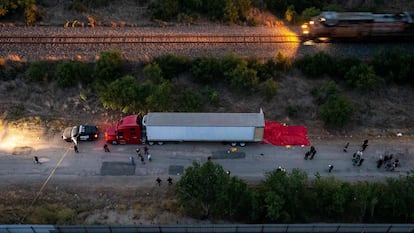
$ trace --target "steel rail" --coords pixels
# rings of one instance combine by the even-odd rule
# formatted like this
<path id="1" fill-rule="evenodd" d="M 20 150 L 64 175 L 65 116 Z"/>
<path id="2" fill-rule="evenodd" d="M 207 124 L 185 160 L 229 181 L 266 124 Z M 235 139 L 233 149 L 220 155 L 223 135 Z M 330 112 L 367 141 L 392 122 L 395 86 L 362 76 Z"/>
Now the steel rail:
<path id="1" fill-rule="evenodd" d="M 0 35 L 0 44 L 116 44 L 139 43 L 295 43 L 300 42 L 300 38 L 296 36 L 274 35 L 195 35 L 139 35 L 117 36 L 104 35 L 102 36 L 68 36 L 64 35 L 50 36 L 10 36 Z"/>

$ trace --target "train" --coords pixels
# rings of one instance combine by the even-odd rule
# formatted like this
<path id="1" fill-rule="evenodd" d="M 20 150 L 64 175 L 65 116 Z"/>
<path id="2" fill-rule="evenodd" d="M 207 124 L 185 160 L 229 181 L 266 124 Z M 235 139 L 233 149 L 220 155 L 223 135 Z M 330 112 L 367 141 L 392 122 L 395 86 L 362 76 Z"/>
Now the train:
<path id="1" fill-rule="evenodd" d="M 390 39 L 394 40 L 399 39 L 407 39 L 412 40 L 414 37 L 414 12 L 410 12 L 406 11 L 401 13 L 395 14 L 387 13 L 379 14 L 368 12 L 343 12 L 325 11 L 317 16 L 311 18 L 310 21 L 305 23 L 301 26 L 302 30 L 302 38 L 305 40 L 311 40 L 319 42 L 335 40 L 336 39 L 348 40 L 379 39 Z"/>

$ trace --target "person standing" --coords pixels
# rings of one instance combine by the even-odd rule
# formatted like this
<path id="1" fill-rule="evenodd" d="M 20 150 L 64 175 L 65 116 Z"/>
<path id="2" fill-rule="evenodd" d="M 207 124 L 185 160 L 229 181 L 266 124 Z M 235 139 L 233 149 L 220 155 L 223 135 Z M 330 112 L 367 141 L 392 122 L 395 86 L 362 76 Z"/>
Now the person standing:
<path id="1" fill-rule="evenodd" d="M 160 187 L 161 184 L 161 180 L 162 181 L 159 177 L 157 177 L 156 181 Z"/>
<path id="2" fill-rule="evenodd" d="M 144 148 L 144 154 L 147 155 L 148 155 L 148 147 L 146 145 Z"/>
<path id="3" fill-rule="evenodd" d="M 167 180 L 170 186 L 171 185 L 174 184 L 172 182 L 172 178 L 170 176 Z"/>
<path id="4" fill-rule="evenodd" d="M 328 165 L 329 171 L 328 169 L 329 173 L 331 173 L 332 169 L 333 171 L 334 166 L 330 164 Z"/>
<path id="5" fill-rule="evenodd" d="M 349 145 L 349 141 L 344 147 L 343 151 L 346 152 L 347 152 Z"/>
<path id="6" fill-rule="evenodd" d="M 37 156 L 34 156 L 34 161 L 32 161 L 36 164 L 40 164 L 39 160 Z"/>
<path id="7" fill-rule="evenodd" d="M 362 151 L 365 151 L 366 147 L 367 149 L 368 144 L 368 140 L 366 140 L 368 139 L 364 140 L 362 147 Z"/>
<path id="8" fill-rule="evenodd" d="M 110 152 L 110 151 L 107 144 L 104 144 L 104 148 L 103 146 L 105 152 Z"/>
<path id="9" fill-rule="evenodd" d="M 144 164 L 145 164 L 144 158 L 145 157 L 141 156 L 141 163 Z"/>
<path id="10" fill-rule="evenodd" d="M 74 144 L 74 149 L 75 153 L 79 153 L 79 152 L 78 148 L 76 144 Z"/>
<path id="11" fill-rule="evenodd" d="M 149 162 L 153 161 L 152 160 L 152 158 L 151 154 L 148 153 L 147 157 Z"/>
<path id="12" fill-rule="evenodd" d="M 311 146 L 310 151 L 310 160 L 312 160 L 316 154 L 317 152 L 314 146 Z"/>

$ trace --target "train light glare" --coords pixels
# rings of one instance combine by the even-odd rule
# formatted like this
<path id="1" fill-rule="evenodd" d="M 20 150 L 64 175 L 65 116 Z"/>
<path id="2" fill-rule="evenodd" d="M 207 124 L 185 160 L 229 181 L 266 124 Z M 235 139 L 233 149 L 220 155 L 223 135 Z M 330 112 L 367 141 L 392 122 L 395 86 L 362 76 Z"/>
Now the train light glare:
<path id="1" fill-rule="evenodd" d="M 301 33 L 305 34 L 309 34 L 309 31 L 307 30 L 305 30 Z"/>
<path id="2" fill-rule="evenodd" d="M 301 27 L 303 28 L 301 29 L 305 29 L 309 27 L 308 26 L 307 24 L 303 24 Z"/>
<path id="3" fill-rule="evenodd" d="M 313 19 L 312 21 L 309 21 L 309 24 L 313 25 L 314 23 Z"/>

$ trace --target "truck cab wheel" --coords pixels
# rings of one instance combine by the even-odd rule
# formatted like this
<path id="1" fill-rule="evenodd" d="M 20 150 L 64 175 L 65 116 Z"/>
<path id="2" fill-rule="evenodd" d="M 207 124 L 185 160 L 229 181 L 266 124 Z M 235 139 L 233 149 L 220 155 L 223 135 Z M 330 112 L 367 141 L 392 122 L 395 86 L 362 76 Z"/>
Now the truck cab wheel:
<path id="1" fill-rule="evenodd" d="M 232 142 L 230 145 L 233 147 L 236 147 L 237 145 L 237 143 L 236 142 Z"/>
<path id="2" fill-rule="evenodd" d="M 161 141 L 156 143 L 159 145 L 163 145 L 165 143 Z"/>

